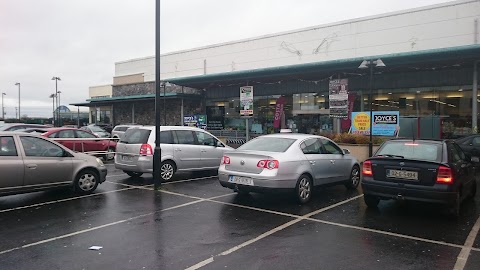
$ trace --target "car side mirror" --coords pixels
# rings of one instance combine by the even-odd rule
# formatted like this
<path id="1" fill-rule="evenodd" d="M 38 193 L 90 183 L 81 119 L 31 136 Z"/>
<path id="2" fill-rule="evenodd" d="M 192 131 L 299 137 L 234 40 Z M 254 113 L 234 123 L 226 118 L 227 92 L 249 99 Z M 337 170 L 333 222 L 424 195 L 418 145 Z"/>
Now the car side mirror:
<path id="1" fill-rule="evenodd" d="M 347 149 L 343 149 L 343 154 L 345 155 L 350 154 L 350 151 Z"/>
<path id="2" fill-rule="evenodd" d="M 217 141 L 216 143 L 216 147 L 225 147 L 221 141 Z"/>

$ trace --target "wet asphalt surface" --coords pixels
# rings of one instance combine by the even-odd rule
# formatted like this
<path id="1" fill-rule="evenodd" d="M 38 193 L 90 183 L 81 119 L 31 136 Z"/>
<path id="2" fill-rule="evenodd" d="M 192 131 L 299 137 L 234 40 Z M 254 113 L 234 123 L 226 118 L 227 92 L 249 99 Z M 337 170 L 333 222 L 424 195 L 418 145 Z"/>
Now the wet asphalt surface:
<path id="1" fill-rule="evenodd" d="M 153 191 L 151 174 L 134 180 L 109 164 L 107 182 L 101 184 L 93 195 L 77 196 L 66 190 L 61 190 L 0 197 L 0 269 L 185 269 L 190 267 L 208 269 L 453 269 L 463 248 L 469 254 L 464 269 L 480 269 L 480 235 L 469 236 L 480 215 L 480 192 L 474 201 L 464 203 L 460 217 L 456 219 L 449 217 L 441 206 L 390 201 L 381 202 L 378 209 L 368 209 L 363 201 L 361 190 L 349 191 L 342 186 L 319 188 L 311 202 L 306 205 L 298 205 L 292 196 L 256 194 L 241 196 L 220 186 L 214 172 L 177 175 L 172 181 L 164 184 L 160 191 Z M 88 250 L 92 246 L 102 246 L 101 250 Z M 467 238 L 474 242 L 470 250 Z"/>

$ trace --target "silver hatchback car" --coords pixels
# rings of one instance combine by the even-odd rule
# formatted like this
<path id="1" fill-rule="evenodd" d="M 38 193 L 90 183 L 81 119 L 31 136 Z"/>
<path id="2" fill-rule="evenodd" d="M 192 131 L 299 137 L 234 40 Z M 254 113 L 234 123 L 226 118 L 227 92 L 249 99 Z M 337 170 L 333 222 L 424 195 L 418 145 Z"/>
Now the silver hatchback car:
<path id="1" fill-rule="evenodd" d="M 305 134 L 276 134 L 257 137 L 238 148 L 235 152 L 227 152 L 223 158 L 219 171 L 219 181 L 222 186 L 233 189 L 240 193 L 274 191 L 295 191 L 296 196 L 300 203 L 307 203 L 310 199 L 314 186 L 329 184 L 343 184 L 350 189 L 356 189 L 360 181 L 360 168 L 357 159 L 349 154 L 348 150 L 343 150 L 331 140 L 325 137 Z"/>
<path id="2" fill-rule="evenodd" d="M 76 153 L 49 139 L 35 135 L 21 132 L 0 132 L 0 196 L 7 195 L 39 191 L 63 187 L 72 187 L 77 193 L 86 194 L 93 192 L 99 184 L 106 180 L 107 170 L 100 159 L 92 156 L 80 153 Z"/>
<path id="3" fill-rule="evenodd" d="M 223 143 L 217 138 L 204 130 L 192 127 L 176 126 L 161 126 L 160 138 L 161 144 L 161 176 L 163 181 L 169 181 L 177 171 L 193 171 L 219 169 L 218 168 L 225 151 L 232 151 L 233 149 Z M 115 167 L 123 171 L 132 177 L 138 177 L 145 173 L 153 173 L 153 152 L 155 145 L 155 126 L 142 126 L 128 128 L 123 137 L 117 144 L 115 160 Z"/>

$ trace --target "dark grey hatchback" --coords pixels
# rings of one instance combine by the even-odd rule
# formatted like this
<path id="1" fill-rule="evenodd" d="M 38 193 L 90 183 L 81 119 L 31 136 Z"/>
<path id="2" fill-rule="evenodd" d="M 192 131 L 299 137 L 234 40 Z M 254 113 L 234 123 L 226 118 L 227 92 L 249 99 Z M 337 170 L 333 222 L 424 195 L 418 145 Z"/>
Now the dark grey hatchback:
<path id="1" fill-rule="evenodd" d="M 384 142 L 372 157 L 364 161 L 362 171 L 362 185 L 365 203 L 370 207 L 377 207 L 380 200 L 391 199 L 419 201 L 446 204 L 451 214 L 458 216 L 460 211 L 460 205 L 463 200 L 474 197 L 476 193 L 476 174 L 473 162 L 477 163 L 478 159 L 472 160 L 454 141 L 444 140 L 414 140 L 397 139 Z"/>

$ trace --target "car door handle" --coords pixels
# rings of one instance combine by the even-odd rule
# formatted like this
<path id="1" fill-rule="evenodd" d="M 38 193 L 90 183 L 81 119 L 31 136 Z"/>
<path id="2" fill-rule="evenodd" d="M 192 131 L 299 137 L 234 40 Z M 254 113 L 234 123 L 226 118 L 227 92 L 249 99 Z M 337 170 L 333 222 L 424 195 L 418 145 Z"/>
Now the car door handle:
<path id="1" fill-rule="evenodd" d="M 37 165 L 35 164 L 28 164 L 26 165 L 28 169 L 36 169 L 37 167 Z"/>
<path id="2" fill-rule="evenodd" d="M 309 161 L 311 165 L 315 165 L 315 161 Z"/>
<path id="3" fill-rule="evenodd" d="M 207 152 L 207 151 L 202 149 L 201 152 Z"/>
<path id="4" fill-rule="evenodd" d="M 335 162 L 335 160 L 330 160 L 330 161 L 333 165 Z"/>
<path id="5" fill-rule="evenodd" d="M 181 149 L 177 148 L 176 147 L 175 151 L 181 151 Z"/>

